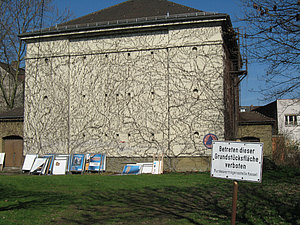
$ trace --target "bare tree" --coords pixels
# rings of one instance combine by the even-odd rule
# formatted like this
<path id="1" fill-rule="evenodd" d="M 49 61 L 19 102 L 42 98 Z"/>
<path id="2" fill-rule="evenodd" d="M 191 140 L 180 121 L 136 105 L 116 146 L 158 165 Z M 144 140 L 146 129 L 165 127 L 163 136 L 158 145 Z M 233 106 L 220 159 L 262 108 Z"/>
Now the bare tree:
<path id="1" fill-rule="evenodd" d="M 242 0 L 244 8 L 244 15 L 242 20 L 247 22 L 247 36 L 250 56 L 255 60 L 266 65 L 267 67 L 266 74 L 262 75 L 267 85 L 261 90 L 265 100 L 270 100 L 283 97 L 290 97 L 299 98 L 300 94 L 300 78 L 299 73 L 300 69 L 299 65 L 300 41 L 299 30 L 300 22 L 300 0 Z"/>
<path id="2" fill-rule="evenodd" d="M 69 11 L 66 11 L 61 15 L 53 5 L 53 0 L 2 0 L 0 3 L 1 12 L 0 19 L 0 61 L 6 64 L 9 68 L 9 72 L 0 70 L 0 75 L 1 103 L 1 108 L 6 108 L 10 109 L 14 107 L 17 94 L 24 92 L 22 87 L 23 83 L 19 81 L 20 72 L 19 68 L 24 66 L 24 60 L 26 47 L 25 43 L 20 40 L 18 36 L 22 33 L 28 32 L 34 30 L 41 30 L 44 26 L 48 27 L 53 24 L 63 22 L 70 17 Z"/>

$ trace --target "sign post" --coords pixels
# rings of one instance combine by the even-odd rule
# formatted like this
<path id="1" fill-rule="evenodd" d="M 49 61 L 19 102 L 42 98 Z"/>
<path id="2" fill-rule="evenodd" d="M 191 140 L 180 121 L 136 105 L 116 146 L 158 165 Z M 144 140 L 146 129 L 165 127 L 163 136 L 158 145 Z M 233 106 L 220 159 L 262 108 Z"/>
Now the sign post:
<path id="1" fill-rule="evenodd" d="M 236 181 L 234 181 L 233 192 L 232 207 L 232 216 L 231 225 L 235 225 L 236 217 L 237 200 L 238 186 L 238 182 Z"/>
<path id="2" fill-rule="evenodd" d="M 227 179 L 231 179 L 234 180 L 233 194 L 232 207 L 232 219 L 231 224 L 234 225 L 235 224 L 236 216 L 237 194 L 238 190 L 238 180 L 244 181 L 257 182 L 262 182 L 262 174 L 263 152 L 263 143 L 243 142 L 232 142 L 212 141 L 211 169 L 211 177 Z"/>

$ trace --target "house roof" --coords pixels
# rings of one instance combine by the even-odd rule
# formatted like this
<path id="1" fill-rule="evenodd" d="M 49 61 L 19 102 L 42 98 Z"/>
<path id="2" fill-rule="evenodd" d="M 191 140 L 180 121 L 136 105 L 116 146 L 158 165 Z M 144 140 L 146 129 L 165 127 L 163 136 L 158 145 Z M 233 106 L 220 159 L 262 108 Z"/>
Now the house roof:
<path id="1" fill-rule="evenodd" d="M 206 12 L 169 1 L 165 0 L 129 0 L 124 2 L 78 18 L 55 26 L 38 31 L 34 31 L 29 33 L 25 33 L 20 35 L 21 38 L 52 34 L 73 32 L 90 30 L 94 29 L 137 25 L 161 23 L 165 22 L 176 21 L 212 19 L 213 18 L 220 19 L 218 18 L 226 19 L 228 18 L 228 14 Z"/>
<path id="2" fill-rule="evenodd" d="M 4 121 L 17 120 L 23 121 L 24 115 L 24 107 L 19 107 L 8 111 L 0 113 L 0 121 Z"/>
<path id="3" fill-rule="evenodd" d="M 240 106 L 240 109 L 241 112 L 249 112 L 254 110 L 259 107 L 261 106 L 256 106 L 250 105 L 252 106 Z M 243 111 L 241 111 L 241 110 L 245 110 Z"/>
<path id="4" fill-rule="evenodd" d="M 6 71 L 6 72 L 11 74 L 15 74 L 16 70 L 16 68 L 12 64 L 10 65 L 6 63 L 0 62 L 0 67 Z M 19 77 L 18 75 L 19 81 L 24 81 L 25 77 L 25 70 L 23 68 L 19 68 Z"/>
<path id="5" fill-rule="evenodd" d="M 203 11 L 175 3 L 170 1 L 164 0 L 130 0 L 124 2 L 84 16 L 67 22 L 57 26 L 63 26 L 83 24 L 110 21 L 132 19 L 137 18 L 150 17 L 171 15 L 192 13 L 199 12 L 203 12 Z"/>
<path id="6" fill-rule="evenodd" d="M 252 112 L 240 112 L 239 123 L 240 125 L 251 124 L 273 124 L 277 121 L 272 118 L 266 116 L 260 113 L 255 111 L 250 111 Z"/>

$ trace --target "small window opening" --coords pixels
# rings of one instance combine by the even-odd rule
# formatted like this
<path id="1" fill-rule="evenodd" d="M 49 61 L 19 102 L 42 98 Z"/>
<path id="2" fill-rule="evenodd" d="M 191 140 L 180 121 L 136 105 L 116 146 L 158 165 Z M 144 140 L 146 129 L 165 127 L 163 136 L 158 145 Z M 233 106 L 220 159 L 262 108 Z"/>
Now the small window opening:
<path id="1" fill-rule="evenodd" d="M 288 126 L 295 126 L 300 125 L 299 116 L 300 115 L 286 115 L 285 118 L 285 125 Z"/>

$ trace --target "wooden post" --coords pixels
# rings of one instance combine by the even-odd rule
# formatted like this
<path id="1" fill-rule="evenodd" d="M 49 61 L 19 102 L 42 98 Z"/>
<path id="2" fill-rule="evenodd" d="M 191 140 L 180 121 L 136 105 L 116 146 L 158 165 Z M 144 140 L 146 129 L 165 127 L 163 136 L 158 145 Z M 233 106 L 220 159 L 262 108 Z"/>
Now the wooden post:
<path id="1" fill-rule="evenodd" d="M 161 174 L 163 174 L 163 168 L 164 166 L 163 162 L 164 160 L 164 156 L 162 152 L 161 159 Z"/>
<path id="2" fill-rule="evenodd" d="M 239 182 L 235 181 L 232 183 L 234 184 L 233 188 L 233 192 L 232 207 L 232 216 L 231 225 L 235 225 L 236 220 L 236 216 L 237 200 L 238 187 L 238 183 Z"/>

